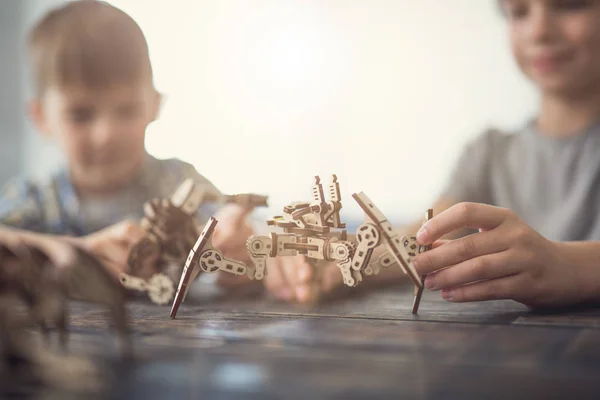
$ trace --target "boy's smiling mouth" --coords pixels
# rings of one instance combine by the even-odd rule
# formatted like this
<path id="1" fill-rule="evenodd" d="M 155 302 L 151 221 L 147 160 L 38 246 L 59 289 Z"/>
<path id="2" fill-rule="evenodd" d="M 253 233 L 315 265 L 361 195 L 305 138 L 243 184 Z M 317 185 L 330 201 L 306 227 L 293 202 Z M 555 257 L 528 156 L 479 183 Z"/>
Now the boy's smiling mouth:
<path id="1" fill-rule="evenodd" d="M 548 53 L 535 56 L 531 58 L 531 64 L 534 69 L 538 71 L 543 73 L 548 72 L 553 72 L 559 69 L 571 61 L 572 57 L 565 53 L 560 54 L 556 53 Z"/>

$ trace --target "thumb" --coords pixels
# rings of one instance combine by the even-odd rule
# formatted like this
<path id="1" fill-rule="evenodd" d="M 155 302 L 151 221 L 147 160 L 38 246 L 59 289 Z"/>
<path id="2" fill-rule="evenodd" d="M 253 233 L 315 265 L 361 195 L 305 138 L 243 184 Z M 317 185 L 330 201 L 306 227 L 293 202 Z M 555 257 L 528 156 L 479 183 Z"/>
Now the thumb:
<path id="1" fill-rule="evenodd" d="M 239 226 L 243 224 L 247 217 L 252 211 L 253 209 L 249 207 L 236 204 L 228 204 L 222 208 L 217 214 L 216 218 L 218 221 L 220 217 L 224 221 L 226 221 L 233 226 Z"/>

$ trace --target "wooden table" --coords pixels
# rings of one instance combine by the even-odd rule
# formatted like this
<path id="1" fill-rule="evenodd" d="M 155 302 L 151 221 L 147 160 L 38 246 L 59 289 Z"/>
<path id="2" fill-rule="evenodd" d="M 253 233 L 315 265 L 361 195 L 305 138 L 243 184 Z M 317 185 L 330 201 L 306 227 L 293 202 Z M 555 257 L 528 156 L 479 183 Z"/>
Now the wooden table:
<path id="1" fill-rule="evenodd" d="M 89 356 L 114 374 L 114 382 L 98 394 L 96 398 L 149 399 L 236 398 L 267 399 L 290 398 L 294 399 L 333 398 L 339 399 L 378 398 L 503 398 L 600 398 L 600 308 L 579 308 L 546 314 L 532 313 L 519 304 L 508 301 L 458 305 L 445 302 L 437 294 L 425 293 L 418 316 L 411 316 L 412 288 L 403 286 L 336 300 L 313 308 L 280 304 L 261 297 L 225 298 L 208 294 L 190 298 L 181 306 L 177 320 L 168 319 L 168 309 L 137 301 L 130 305 L 136 358 L 130 362 L 120 360 L 113 336 L 106 328 L 107 318 L 104 309 L 84 304 L 72 305 L 70 352 Z M 72 393 L 54 392 L 52 398 L 76 398 Z"/>

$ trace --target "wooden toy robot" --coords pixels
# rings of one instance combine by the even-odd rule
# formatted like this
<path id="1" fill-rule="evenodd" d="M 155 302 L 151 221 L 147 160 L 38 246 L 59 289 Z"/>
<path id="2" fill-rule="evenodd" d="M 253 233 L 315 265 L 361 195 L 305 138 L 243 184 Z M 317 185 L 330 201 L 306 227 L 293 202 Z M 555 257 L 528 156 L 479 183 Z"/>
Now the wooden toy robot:
<path id="1" fill-rule="evenodd" d="M 175 284 L 181 274 L 182 266 L 187 254 L 201 231 L 202 227 L 198 225 L 195 216 L 199 208 L 206 203 L 214 203 L 219 204 L 234 203 L 250 209 L 267 205 L 267 197 L 255 194 L 222 195 L 214 191 L 211 186 L 197 184 L 191 179 L 186 179 L 169 199 L 154 199 L 144 205 L 144 217 L 141 222 L 142 228 L 146 231 L 146 235 L 131 250 L 128 258 L 129 274 L 121 274 L 120 280 L 123 285 L 129 289 L 147 293 L 149 298 L 156 304 L 168 304 L 173 298 L 175 291 Z M 136 276 L 140 270 L 151 270 L 158 268 L 158 272 L 146 280 Z"/>
<path id="2" fill-rule="evenodd" d="M 363 192 L 352 195 L 365 214 L 365 222 L 359 226 L 353 238 L 349 238 L 340 217 L 340 211 L 342 207 L 338 178 L 334 175 L 329 188 L 329 201 L 326 201 L 320 179 L 317 175 L 312 187 L 313 201 L 309 203 L 292 203 L 284 207 L 283 214 L 267 221 L 268 225 L 281 228 L 283 233 L 270 232 L 268 236 L 251 236 L 247 242 L 247 249 L 253 264 L 248 266 L 239 261 L 225 258 L 219 250 L 212 246 L 211 236 L 217 224 L 215 219 L 211 218 L 200 235 L 188 256 L 171 310 L 171 317 L 175 318 L 180 304 L 184 299 L 191 283 L 201 272 L 213 273 L 219 270 L 238 275 L 246 274 L 252 279 L 263 279 L 267 272 L 266 263 L 269 257 L 293 256 L 301 254 L 310 259 L 336 262 L 346 286 L 354 287 L 361 283 L 364 275 L 378 274 L 381 268 L 387 268 L 396 265 L 410 278 L 415 287 L 415 300 L 412 313 L 417 313 L 423 286 L 423 282 L 412 265 L 412 259 L 419 253 L 428 249 L 418 245 L 415 237 L 402 236 L 393 229 L 391 224 L 384 215 Z M 373 250 L 381 245 L 385 246 L 385 252 L 373 262 Z M 431 217 L 431 209 L 427 216 Z"/>

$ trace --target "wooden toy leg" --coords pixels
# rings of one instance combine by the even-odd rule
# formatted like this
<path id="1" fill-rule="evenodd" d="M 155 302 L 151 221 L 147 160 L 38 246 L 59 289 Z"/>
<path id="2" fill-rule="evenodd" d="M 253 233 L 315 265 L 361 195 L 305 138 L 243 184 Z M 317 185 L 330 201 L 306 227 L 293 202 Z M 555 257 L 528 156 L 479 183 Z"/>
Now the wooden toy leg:
<path id="1" fill-rule="evenodd" d="M 415 286 L 414 291 L 414 298 L 412 310 L 412 314 L 417 314 L 424 289 L 425 276 L 421 276 L 421 287 Z M 429 221 L 433 216 L 433 209 L 428 209 L 426 213 L 426 221 Z M 425 246 L 424 252 L 425 251 L 431 250 L 431 246 Z"/>

